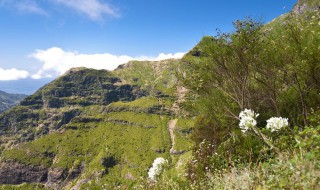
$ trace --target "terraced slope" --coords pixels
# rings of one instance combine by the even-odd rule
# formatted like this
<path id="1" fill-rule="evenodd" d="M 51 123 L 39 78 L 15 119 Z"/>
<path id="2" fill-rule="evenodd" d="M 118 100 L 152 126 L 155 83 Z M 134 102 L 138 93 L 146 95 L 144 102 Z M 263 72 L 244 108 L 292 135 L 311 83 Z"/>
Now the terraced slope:
<path id="1" fill-rule="evenodd" d="M 127 188 L 133 188 L 146 181 L 147 172 L 156 157 L 163 157 L 169 160 L 173 172 L 177 172 L 175 168 L 179 161 L 191 148 L 191 142 L 188 136 L 191 131 L 191 125 L 186 125 L 192 120 L 180 118 L 173 109 L 179 98 L 177 82 L 175 75 L 178 65 L 176 59 L 158 62 L 132 62 L 121 66 L 113 72 L 92 70 L 83 68 L 72 69 L 64 75 L 39 90 L 33 95 L 22 101 L 20 106 L 14 107 L 0 116 L 1 149 L 0 172 L 0 184 L 6 184 L 1 188 L 25 188 L 82 189 L 88 188 L 93 189 L 112 189 L 116 187 Z M 174 130 L 175 138 L 174 147 L 169 134 L 168 123 L 172 120 L 177 120 L 177 125 Z M 180 163 L 178 171 L 184 171 Z M 18 186 L 23 183 L 27 184 Z"/>

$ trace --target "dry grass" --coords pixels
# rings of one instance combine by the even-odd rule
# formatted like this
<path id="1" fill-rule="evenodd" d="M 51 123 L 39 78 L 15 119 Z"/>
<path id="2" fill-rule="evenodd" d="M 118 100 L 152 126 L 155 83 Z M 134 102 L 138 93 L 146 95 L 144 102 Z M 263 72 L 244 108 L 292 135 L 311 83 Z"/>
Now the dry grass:
<path id="1" fill-rule="evenodd" d="M 320 189 L 320 160 L 308 153 L 300 153 L 298 154 L 293 154 L 293 156 L 289 154 L 282 154 L 272 161 L 267 163 L 260 164 L 257 166 L 252 167 L 248 166 L 243 168 L 233 168 L 228 171 L 223 171 L 219 174 L 213 174 L 209 172 L 207 174 L 207 179 L 203 180 L 200 184 L 194 186 L 193 189 L 235 189 L 239 190 L 246 189 L 305 189 L 316 190 Z"/>

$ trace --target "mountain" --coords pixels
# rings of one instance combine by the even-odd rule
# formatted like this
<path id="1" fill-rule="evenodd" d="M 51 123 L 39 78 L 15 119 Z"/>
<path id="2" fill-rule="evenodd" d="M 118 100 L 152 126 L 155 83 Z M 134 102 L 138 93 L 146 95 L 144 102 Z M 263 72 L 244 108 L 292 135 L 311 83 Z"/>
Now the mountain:
<path id="1" fill-rule="evenodd" d="M 1 113 L 6 110 L 13 106 L 14 106 L 20 102 L 20 101 L 26 97 L 26 95 L 18 94 L 10 94 L 3 91 L 0 91 L 0 113 Z"/>
<path id="2" fill-rule="evenodd" d="M 179 65 L 178 59 L 154 62 L 140 62 L 134 61 L 120 66 L 115 71 L 97 70 L 82 68 L 72 69 L 62 76 L 40 89 L 34 94 L 26 98 L 17 106 L 4 113 L 0 117 L 1 149 L 0 177 L 0 184 L 43 183 L 46 187 L 56 189 L 86 187 L 95 188 L 101 187 L 107 181 L 106 188 L 113 188 L 120 185 L 127 188 L 135 186 L 140 183 L 141 177 L 146 178 L 148 170 L 155 158 L 160 157 L 171 159 L 174 165 L 179 163 L 179 157 L 184 158 L 192 147 L 192 143 L 188 137 L 192 129 L 192 119 L 182 116 L 178 103 L 182 101 L 187 90 L 180 86 L 175 75 Z M 177 166 L 182 170 L 183 166 Z"/>

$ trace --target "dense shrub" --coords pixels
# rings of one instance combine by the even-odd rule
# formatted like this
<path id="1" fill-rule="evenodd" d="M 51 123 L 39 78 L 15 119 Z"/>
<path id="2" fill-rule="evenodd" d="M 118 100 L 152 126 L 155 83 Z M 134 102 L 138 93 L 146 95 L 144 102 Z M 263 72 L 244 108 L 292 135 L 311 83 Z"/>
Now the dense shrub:
<path id="1" fill-rule="evenodd" d="M 186 87 L 192 90 L 196 98 L 189 100 L 189 107 L 199 115 L 194 130 L 192 139 L 197 143 L 194 152 L 194 160 L 190 162 L 188 177 L 193 180 L 199 179 L 204 172 L 212 169 L 219 170 L 250 163 L 259 163 L 275 156 L 275 152 L 286 150 L 291 150 L 290 146 L 295 143 L 294 134 L 317 120 L 309 115 L 318 112 L 320 103 L 320 53 L 319 49 L 320 41 L 319 12 L 315 11 L 301 16 L 288 14 L 284 20 L 267 25 L 263 25 L 250 19 L 234 22 L 235 31 L 229 34 L 221 33 L 214 37 L 207 37 L 189 54 L 185 56 L 183 67 L 180 77 Z M 256 127 L 263 132 L 257 133 L 241 134 L 239 126 L 239 113 L 247 108 L 262 114 L 257 118 Z M 267 122 L 271 117 L 279 117 L 288 118 L 288 127 L 271 132 L 265 129 Z M 262 144 L 262 139 L 276 145 L 276 149 L 268 143 Z M 271 124 L 269 120 L 268 125 L 270 129 Z M 295 130 L 293 126 L 299 126 Z"/>

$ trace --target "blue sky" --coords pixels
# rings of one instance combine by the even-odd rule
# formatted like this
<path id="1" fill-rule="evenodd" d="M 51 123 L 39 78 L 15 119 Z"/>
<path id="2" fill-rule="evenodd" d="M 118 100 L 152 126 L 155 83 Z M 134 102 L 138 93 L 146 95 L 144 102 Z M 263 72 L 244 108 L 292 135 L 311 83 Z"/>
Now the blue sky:
<path id="1" fill-rule="evenodd" d="M 188 51 L 205 35 L 214 35 L 217 28 L 226 32 L 232 31 L 232 20 L 243 19 L 247 16 L 267 22 L 284 13 L 290 11 L 296 0 L 227 0 L 223 1 L 207 0 L 0 0 L 0 90 L 19 92 L 20 85 L 29 86 L 28 90 L 20 90 L 23 93 L 31 93 L 45 83 L 60 75 L 71 67 L 84 66 L 99 69 L 114 69 L 120 64 L 133 59 L 144 60 L 158 60 L 168 58 L 178 58 Z"/>

